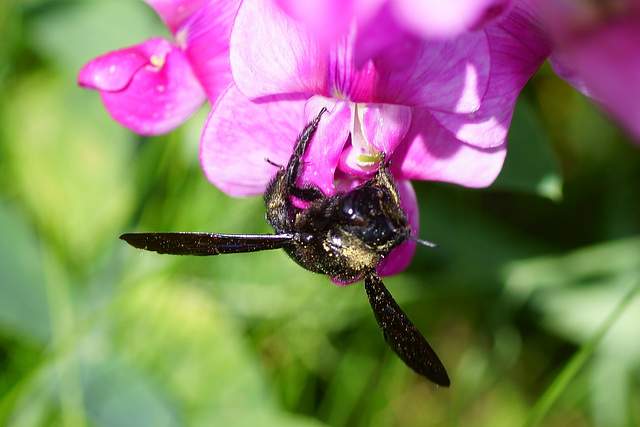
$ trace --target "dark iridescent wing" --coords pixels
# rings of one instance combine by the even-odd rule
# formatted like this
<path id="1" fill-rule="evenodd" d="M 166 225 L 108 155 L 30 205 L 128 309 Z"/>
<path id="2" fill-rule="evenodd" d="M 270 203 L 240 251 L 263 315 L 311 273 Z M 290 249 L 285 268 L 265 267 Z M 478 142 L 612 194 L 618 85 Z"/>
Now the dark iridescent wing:
<path id="1" fill-rule="evenodd" d="M 435 383 L 442 386 L 450 386 L 450 380 L 443 365 L 434 351 L 423 336 L 407 317 L 395 301 L 383 283 L 377 272 L 373 271 L 365 275 L 365 288 L 376 319 L 383 333 L 384 339 L 392 350 L 412 369 L 417 373 L 424 376 Z"/>
<path id="2" fill-rule="evenodd" d="M 162 254 L 187 255 L 199 255 L 203 256 L 233 253 L 241 253 L 282 248 L 292 244 L 293 235 L 289 234 L 237 235 L 185 232 L 170 232 L 166 233 L 127 233 L 120 236 L 120 238 L 136 248 L 152 251 Z"/>

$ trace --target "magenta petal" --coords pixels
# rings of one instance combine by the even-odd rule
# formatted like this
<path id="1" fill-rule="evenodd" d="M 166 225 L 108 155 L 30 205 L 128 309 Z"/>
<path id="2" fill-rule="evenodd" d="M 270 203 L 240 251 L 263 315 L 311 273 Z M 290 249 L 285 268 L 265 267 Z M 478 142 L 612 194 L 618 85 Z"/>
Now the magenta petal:
<path id="1" fill-rule="evenodd" d="M 362 116 L 362 129 L 365 138 L 376 150 L 391 154 L 404 138 L 411 124 L 411 108 L 403 105 L 385 104 L 367 104 L 358 107 L 363 109 Z"/>
<path id="2" fill-rule="evenodd" d="M 607 110 L 627 128 L 636 138 L 640 138 L 640 21 L 636 16 L 635 20 L 630 19 L 610 23 L 584 39 L 571 43 L 566 50 L 567 58 L 570 58 L 570 63 L 582 78 L 590 95 L 602 103 Z"/>
<path id="3" fill-rule="evenodd" d="M 479 110 L 469 114 L 453 114 L 441 111 L 433 114 L 436 119 L 459 139 L 469 144 L 483 148 L 501 146 L 506 140 L 516 100 L 521 90 L 529 79 L 549 55 L 551 46 L 548 37 L 538 26 L 530 12 L 523 7 L 517 6 L 504 20 L 486 29 L 491 47 L 491 74 L 486 94 Z"/>
<path id="4" fill-rule="evenodd" d="M 229 59 L 229 42 L 233 23 L 240 1 L 236 0 L 217 0 L 206 2 L 189 20 L 185 22 L 183 27 L 175 37 L 180 38 L 184 36 L 185 51 L 195 73 L 208 96 L 209 100 L 213 103 L 232 81 L 231 69 Z"/>
<path id="5" fill-rule="evenodd" d="M 323 93 L 326 68 L 325 60 L 326 55 L 306 30 L 302 24 L 296 22 L 270 1 L 252 0 L 244 0 L 239 9 L 232 32 L 230 44 L 230 59 L 234 80 L 239 90 L 252 99 L 279 93 Z"/>
<path id="6" fill-rule="evenodd" d="M 101 91 L 102 100 L 107 110 L 116 121 L 138 133 L 145 135 L 155 135 L 167 132 L 178 126 L 199 108 L 205 99 L 204 92 L 192 72 L 190 65 L 181 50 L 164 39 L 151 39 L 137 47 L 147 54 L 149 62 L 137 70 L 126 87 L 117 91 Z"/>
<path id="7" fill-rule="evenodd" d="M 403 140 L 411 124 L 411 108 L 406 106 L 389 104 L 351 104 L 352 116 L 351 145 L 347 146 L 341 154 L 339 167 L 341 171 L 354 176 L 370 176 L 378 170 L 379 152 L 384 152 L 389 156 Z"/>
<path id="8" fill-rule="evenodd" d="M 363 17 L 362 15 L 358 21 L 358 29 L 355 41 L 354 56 L 356 68 L 361 68 L 366 60 L 375 58 L 386 49 L 393 49 L 408 50 L 405 43 L 410 43 L 415 41 L 416 37 L 411 33 L 395 19 L 390 2 L 383 2 L 377 9 L 370 4 Z"/>
<path id="9" fill-rule="evenodd" d="M 182 24 L 187 19 L 204 3 L 209 0 L 143 0 L 153 8 L 165 24 L 174 35 L 177 30 Z"/>
<path id="10" fill-rule="evenodd" d="M 116 91 L 121 90 L 127 86 L 131 80 L 135 72 L 148 63 L 148 57 L 145 51 L 138 46 L 128 48 L 107 53 L 88 62 L 81 70 L 78 76 L 78 84 L 88 89 L 93 89 L 111 91 Z"/>
<path id="11" fill-rule="evenodd" d="M 481 149 L 467 144 L 457 139 L 430 116 L 427 110 L 421 109 L 413 109 L 412 125 L 405 139 L 405 143 L 400 145 L 391 158 L 392 162 L 391 168 L 395 176 L 399 179 L 411 179 L 441 181 L 453 183 L 469 187 L 484 187 L 490 185 L 495 179 L 501 170 L 506 154 L 506 144 L 493 148 Z"/>
<path id="12" fill-rule="evenodd" d="M 356 144 L 358 143 L 351 134 L 351 145 L 346 146 L 340 155 L 340 159 L 338 167 L 339 171 L 349 176 L 366 178 L 371 176 L 378 170 L 378 163 L 373 156 L 378 155 L 370 149 L 366 150 Z M 369 156 L 373 160 L 366 160 Z"/>
<path id="13" fill-rule="evenodd" d="M 354 15 L 355 4 L 354 0 L 322 0 L 318 1 L 312 0 L 275 0 L 278 4 L 287 14 L 303 24 L 313 32 L 315 36 L 319 37 L 325 40 L 331 40 L 348 31 L 349 24 Z"/>
<path id="14" fill-rule="evenodd" d="M 634 136 L 640 138 L 640 51 L 640 0 L 623 0 L 615 2 L 591 2 L 538 0 L 534 3 L 539 7 L 540 15 L 549 28 L 553 36 L 555 45 L 551 63 L 556 73 L 584 94 L 596 100 Z"/>
<path id="15" fill-rule="evenodd" d="M 480 28 L 484 25 L 500 17 L 509 7 L 511 0 L 459 0 L 453 1 L 431 0 L 395 0 L 394 3 L 397 19 L 407 28 L 424 37 L 442 38 L 453 37 L 467 31 Z"/>
<path id="16" fill-rule="evenodd" d="M 389 276 L 397 274 L 405 270 L 411 262 L 416 249 L 416 241 L 408 240 L 392 251 L 388 255 L 377 268 L 378 273 L 382 276 Z M 401 200 L 401 206 L 407 216 L 411 230 L 411 235 L 418 238 L 419 232 L 419 213 L 416 195 L 409 180 L 400 180 L 396 182 Z"/>
<path id="17" fill-rule="evenodd" d="M 460 140 L 480 148 L 489 148 L 503 145 L 506 140 L 515 105 L 517 94 L 509 93 L 505 94 L 501 91 L 494 91 L 486 97 L 480 110 L 468 115 L 452 114 L 435 112 L 434 117 Z M 490 85 L 490 90 L 495 89 Z"/>
<path id="18" fill-rule="evenodd" d="M 358 68 L 353 60 L 353 34 L 337 39 L 328 46 L 315 39 L 307 30 L 269 2 L 245 0 L 240 7 L 232 33 L 230 58 L 235 82 L 241 91 L 252 98 L 281 93 L 311 93 L 334 97 L 343 97 L 355 102 L 372 102 L 402 104 L 412 106 L 428 106 L 438 110 L 462 113 L 469 113 L 477 110 L 485 93 L 489 76 L 488 47 L 486 36 L 483 32 L 466 33 L 454 40 L 438 41 L 421 41 L 413 39 L 380 53 L 373 63 L 369 62 Z"/>
<path id="19" fill-rule="evenodd" d="M 286 166 L 298 134 L 304 126 L 303 112 L 306 100 L 292 97 L 272 97 L 264 99 L 260 102 L 253 102 L 245 96 L 232 84 L 220 97 L 210 113 L 201 138 L 200 159 L 205 174 L 211 183 L 229 195 L 236 197 L 242 197 L 264 193 L 269 180 L 278 172 L 278 168 L 267 161 Z"/>
<path id="20" fill-rule="evenodd" d="M 383 102 L 425 107 L 441 111 L 461 113 L 472 113 L 480 107 L 481 101 L 486 92 L 490 74 L 490 61 L 489 44 L 485 32 L 478 31 L 464 34 L 454 39 L 442 40 L 427 40 L 407 39 L 392 48 L 382 51 L 374 61 L 376 69 L 380 74 L 375 98 L 376 102 Z"/>

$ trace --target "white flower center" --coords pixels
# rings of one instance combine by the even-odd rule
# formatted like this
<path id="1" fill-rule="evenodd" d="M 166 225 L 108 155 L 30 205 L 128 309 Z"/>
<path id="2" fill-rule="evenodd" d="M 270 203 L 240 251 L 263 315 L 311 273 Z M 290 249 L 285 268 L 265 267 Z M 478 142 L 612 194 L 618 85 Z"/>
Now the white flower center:
<path id="1" fill-rule="evenodd" d="M 381 158 L 381 153 L 372 146 L 370 142 L 366 139 L 363 127 L 363 117 L 365 104 L 350 102 L 351 116 L 351 126 L 350 130 L 353 149 L 349 156 L 358 166 L 364 170 L 377 169 L 377 165 Z"/>

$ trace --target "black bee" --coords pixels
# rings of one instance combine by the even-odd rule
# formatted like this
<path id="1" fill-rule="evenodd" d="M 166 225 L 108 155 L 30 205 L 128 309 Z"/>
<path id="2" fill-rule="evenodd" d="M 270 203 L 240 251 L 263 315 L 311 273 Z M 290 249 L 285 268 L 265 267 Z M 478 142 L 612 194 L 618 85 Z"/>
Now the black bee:
<path id="1" fill-rule="evenodd" d="M 397 304 L 383 283 L 375 269 L 390 252 L 409 238 L 431 246 L 434 244 L 411 238 L 407 217 L 400 206 L 400 199 L 394 180 L 387 170 L 388 162 L 382 157 L 379 168 L 374 177 L 352 190 L 329 197 L 325 196 L 320 189 L 312 185 L 301 186 L 296 183 L 302 166 L 301 158 L 305 153 L 322 115 L 327 110 L 323 108 L 316 118 L 308 124 L 298 138 L 287 166 L 279 166 L 279 170 L 268 186 L 265 194 L 266 218 L 277 234 L 251 235 L 238 235 L 203 233 L 127 233 L 119 237 L 135 247 L 164 254 L 189 255 L 212 255 L 248 252 L 282 248 L 301 266 L 311 271 L 331 276 L 345 282 L 364 279 L 365 288 L 376 319 L 390 348 L 415 372 L 442 386 L 450 386 L 450 381 L 444 367 L 430 345 Z M 310 203 L 304 210 L 293 205 L 292 196 Z"/>

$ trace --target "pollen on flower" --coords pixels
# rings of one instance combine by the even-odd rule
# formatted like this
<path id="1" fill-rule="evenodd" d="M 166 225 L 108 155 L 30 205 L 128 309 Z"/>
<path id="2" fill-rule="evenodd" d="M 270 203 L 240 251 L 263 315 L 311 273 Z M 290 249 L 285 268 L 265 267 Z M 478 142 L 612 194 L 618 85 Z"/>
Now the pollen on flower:
<path id="1" fill-rule="evenodd" d="M 163 56 L 162 58 L 155 55 L 152 55 L 149 60 L 150 60 L 150 62 L 153 66 L 158 68 L 162 68 L 165 62 L 165 58 Z"/>
<path id="2" fill-rule="evenodd" d="M 367 164 L 371 164 L 375 163 L 376 164 L 380 161 L 382 157 L 382 153 L 376 151 L 376 153 L 372 154 L 361 154 L 357 156 L 357 158 L 358 162 Z M 374 150 L 376 149 L 372 147 Z"/>

